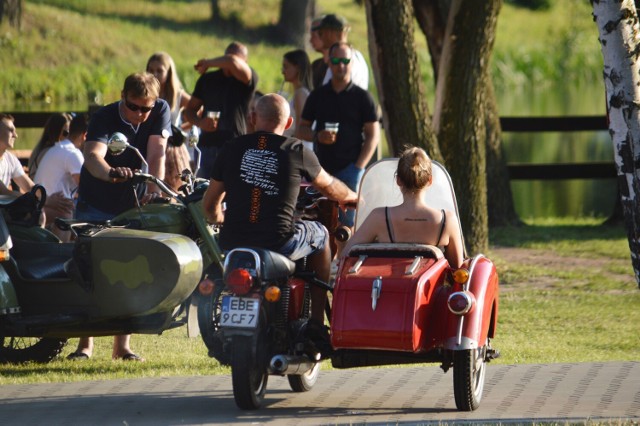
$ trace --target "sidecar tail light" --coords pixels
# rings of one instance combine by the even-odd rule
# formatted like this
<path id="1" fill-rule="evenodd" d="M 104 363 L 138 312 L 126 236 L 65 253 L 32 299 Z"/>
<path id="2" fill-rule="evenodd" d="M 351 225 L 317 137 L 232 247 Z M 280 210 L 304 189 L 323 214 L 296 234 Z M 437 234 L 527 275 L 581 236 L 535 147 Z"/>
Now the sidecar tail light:
<path id="1" fill-rule="evenodd" d="M 265 291 L 265 299 L 270 302 L 276 302 L 280 299 L 281 295 L 281 291 L 279 287 L 275 286 L 269 286 Z"/>
<path id="2" fill-rule="evenodd" d="M 464 315 L 468 313 L 472 310 L 475 305 L 475 298 L 473 294 L 467 291 L 463 291 L 459 292 L 455 292 L 450 295 L 447 301 L 448 308 L 453 314 L 458 315 Z"/>
<path id="3" fill-rule="evenodd" d="M 10 253 L 9 249 L 1 248 L 0 249 L 0 262 L 6 261 L 10 259 Z"/>
<path id="4" fill-rule="evenodd" d="M 206 278 L 199 282 L 198 289 L 199 293 L 204 296 L 207 296 L 212 295 L 215 289 L 215 284 L 211 279 L 207 278 Z"/>
<path id="5" fill-rule="evenodd" d="M 250 290 L 253 284 L 253 278 L 250 272 L 247 269 L 239 268 L 231 271 L 226 275 L 225 281 L 228 289 L 233 293 L 237 295 L 243 295 L 247 294 Z"/>

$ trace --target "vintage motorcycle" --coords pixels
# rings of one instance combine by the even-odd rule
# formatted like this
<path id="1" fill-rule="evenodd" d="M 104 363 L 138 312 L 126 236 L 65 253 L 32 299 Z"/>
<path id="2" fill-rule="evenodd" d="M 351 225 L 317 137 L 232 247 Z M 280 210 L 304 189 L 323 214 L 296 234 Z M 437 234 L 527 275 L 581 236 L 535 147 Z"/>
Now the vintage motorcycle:
<path id="1" fill-rule="evenodd" d="M 232 250 L 225 259 L 223 276 L 211 284 L 211 307 L 201 331 L 204 337 L 217 340 L 217 348 L 209 354 L 231 367 L 234 399 L 241 409 L 258 409 L 263 401 L 269 375 L 287 376 L 292 390 L 298 392 L 310 390 L 317 380 L 321 360 L 329 358 L 335 368 L 428 362 L 438 362 L 445 372 L 452 367 L 456 408 L 466 411 L 477 409 L 481 401 L 487 362 L 500 354 L 489 345 L 496 332 L 498 308 L 498 277 L 493 263 L 482 254 L 467 259 L 461 268 L 452 270 L 438 247 L 417 244 L 368 244 L 355 246 L 341 262 L 333 288 L 317 279 L 312 271 L 307 271 L 303 262 L 294 263 L 284 256 L 267 250 L 249 247 Z M 394 179 L 398 159 L 385 159 L 367 168 L 360 187 L 360 200 L 356 213 L 356 230 L 374 207 L 399 204 L 403 199 Z M 330 310 L 330 344 L 319 337 L 322 333 L 309 322 L 309 290 L 314 284 L 332 291 L 332 306 Z M 428 203 L 435 208 L 458 212 L 455 196 L 449 175 L 441 165 L 433 162 L 433 183 L 426 195 Z"/>

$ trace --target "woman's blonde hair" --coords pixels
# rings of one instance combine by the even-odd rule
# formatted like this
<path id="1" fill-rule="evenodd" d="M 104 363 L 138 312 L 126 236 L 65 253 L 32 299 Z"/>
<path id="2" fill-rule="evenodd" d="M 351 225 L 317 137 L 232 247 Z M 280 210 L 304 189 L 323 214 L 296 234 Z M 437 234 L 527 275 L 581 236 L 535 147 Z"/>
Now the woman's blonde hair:
<path id="1" fill-rule="evenodd" d="M 427 154 L 422 148 L 414 147 L 407 147 L 402 153 L 399 158 L 396 175 L 403 187 L 408 191 L 415 192 L 420 190 L 429 184 L 432 178 L 432 164 L 431 160 Z"/>
<path id="2" fill-rule="evenodd" d="M 156 52 L 148 58 L 146 69 L 149 70 L 150 62 L 159 62 L 167 69 L 167 79 L 165 84 L 164 93 L 162 93 L 163 98 L 169 105 L 171 111 L 173 111 L 181 106 L 178 105 L 180 93 L 184 89 L 179 79 L 174 61 L 168 53 L 164 52 Z"/>

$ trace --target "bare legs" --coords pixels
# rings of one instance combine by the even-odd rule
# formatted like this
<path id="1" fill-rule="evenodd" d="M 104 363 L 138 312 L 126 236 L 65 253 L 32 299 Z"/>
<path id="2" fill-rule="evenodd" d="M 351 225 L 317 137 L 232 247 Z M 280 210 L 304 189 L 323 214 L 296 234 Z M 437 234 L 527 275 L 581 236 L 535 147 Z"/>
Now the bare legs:
<path id="1" fill-rule="evenodd" d="M 130 339 L 131 335 L 116 335 L 114 338 L 112 354 L 112 359 L 135 359 L 132 351 L 130 347 Z M 76 353 L 81 353 L 87 355 L 87 357 L 91 357 L 93 352 L 94 346 L 93 337 L 81 337 L 79 341 Z M 141 358 L 136 360 L 142 360 Z"/>

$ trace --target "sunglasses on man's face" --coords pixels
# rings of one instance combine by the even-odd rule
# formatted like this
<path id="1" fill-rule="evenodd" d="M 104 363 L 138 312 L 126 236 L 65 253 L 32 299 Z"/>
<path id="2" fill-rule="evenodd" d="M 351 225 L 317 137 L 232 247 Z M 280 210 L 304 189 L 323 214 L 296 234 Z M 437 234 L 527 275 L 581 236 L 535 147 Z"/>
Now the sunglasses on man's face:
<path id="1" fill-rule="evenodd" d="M 351 59 L 349 58 L 345 58 L 331 57 L 330 60 L 331 64 L 336 65 L 340 64 L 341 62 L 345 65 L 347 65 L 350 63 Z"/>
<path id="2" fill-rule="evenodd" d="M 141 106 L 134 104 L 130 102 L 125 99 L 125 104 L 127 108 L 134 112 L 140 111 L 142 113 L 148 113 L 152 110 L 155 105 L 155 104 L 151 106 L 147 107 L 148 106 Z"/>

